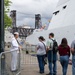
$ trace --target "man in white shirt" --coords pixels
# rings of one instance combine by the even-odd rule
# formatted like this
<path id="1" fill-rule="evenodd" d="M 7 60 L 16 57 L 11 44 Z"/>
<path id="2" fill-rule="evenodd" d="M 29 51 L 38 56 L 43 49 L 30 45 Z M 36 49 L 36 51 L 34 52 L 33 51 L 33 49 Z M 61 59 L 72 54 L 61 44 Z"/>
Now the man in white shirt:
<path id="1" fill-rule="evenodd" d="M 19 33 L 17 31 L 16 33 L 15 31 L 14 36 L 11 41 L 11 50 L 10 48 L 11 52 L 11 71 L 16 71 L 17 69 L 18 57 L 18 55 L 20 47 L 18 42 L 17 39 L 19 37 Z"/>
<path id="2" fill-rule="evenodd" d="M 54 47 L 54 42 L 52 41 L 56 40 L 54 38 L 54 33 L 50 33 L 49 36 L 49 40 L 47 42 L 47 46 L 46 44 L 47 48 L 47 53 L 49 66 L 49 72 L 50 70 L 49 74 L 45 74 L 48 75 L 56 75 L 57 73 L 57 63 L 56 65 L 57 57 L 57 53 L 58 52 L 54 51 L 53 47 L 54 49 L 53 45 Z"/>

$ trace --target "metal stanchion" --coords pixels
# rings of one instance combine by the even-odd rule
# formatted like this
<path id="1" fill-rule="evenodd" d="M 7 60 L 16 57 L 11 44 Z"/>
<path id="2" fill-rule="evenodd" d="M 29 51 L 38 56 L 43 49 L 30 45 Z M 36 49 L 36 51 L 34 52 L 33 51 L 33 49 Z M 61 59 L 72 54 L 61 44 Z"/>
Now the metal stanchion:
<path id="1" fill-rule="evenodd" d="M 21 61 L 20 57 L 21 59 L 20 52 L 19 50 L 19 52 L 17 60 L 18 60 L 17 68 L 18 70 L 14 72 L 11 71 L 11 63 L 12 57 L 11 56 L 11 52 L 13 52 L 18 51 L 16 50 L 14 51 L 6 51 L 1 53 L 0 56 L 0 75 L 20 75 L 21 73 L 21 64 L 20 59 Z M 9 57 L 9 58 L 8 59 L 8 57 Z M 5 60 L 5 61 L 4 62 L 4 60 Z"/>
<path id="2" fill-rule="evenodd" d="M 4 52 L 4 0 L 0 0 L 0 36 L 1 34 L 0 39 L 0 53 L 3 52 Z M 5 71 L 5 55 L 2 55 L 0 65 L 1 63 L 0 69 L 1 67 L 1 72 L 2 74 L 0 75 L 4 75 L 3 71 Z"/>

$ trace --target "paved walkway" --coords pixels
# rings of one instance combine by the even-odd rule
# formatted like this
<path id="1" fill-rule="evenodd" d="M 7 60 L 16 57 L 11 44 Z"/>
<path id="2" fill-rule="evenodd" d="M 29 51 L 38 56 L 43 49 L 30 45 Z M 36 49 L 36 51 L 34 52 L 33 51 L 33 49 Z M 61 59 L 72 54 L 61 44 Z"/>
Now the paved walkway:
<path id="1" fill-rule="evenodd" d="M 22 58 L 21 64 L 22 62 L 21 66 L 22 68 L 21 75 L 46 75 L 48 72 L 49 74 L 48 63 L 45 67 L 45 73 L 44 74 L 40 74 L 39 71 L 37 60 L 36 56 L 29 55 L 25 55 L 25 53 Z M 57 63 L 57 75 L 62 75 L 62 70 L 59 60 Z M 72 65 L 70 65 L 69 64 L 68 69 L 67 75 L 72 75 L 72 67 L 71 69 Z M 23 57 L 24 57 L 24 58 L 23 59 Z"/>
<path id="2" fill-rule="evenodd" d="M 38 65 L 24 65 L 22 68 L 21 75 L 40 75 L 42 74 L 39 74 L 39 70 Z M 58 64 L 57 75 L 62 75 L 62 70 L 59 62 Z M 72 72 L 71 68 L 71 65 L 69 65 L 67 75 L 72 75 L 71 70 Z M 45 73 L 41 75 L 46 75 L 48 73 L 49 73 L 48 67 L 46 65 L 45 68 Z"/>

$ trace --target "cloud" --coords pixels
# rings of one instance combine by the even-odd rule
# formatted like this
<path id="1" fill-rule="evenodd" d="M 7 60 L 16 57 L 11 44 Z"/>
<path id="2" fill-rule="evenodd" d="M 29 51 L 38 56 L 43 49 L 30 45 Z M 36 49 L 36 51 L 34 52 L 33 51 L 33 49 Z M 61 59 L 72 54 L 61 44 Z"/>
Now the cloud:
<path id="1" fill-rule="evenodd" d="M 24 19 L 19 21 L 18 19 L 17 24 L 19 24 L 18 26 L 22 25 L 20 24 L 25 25 L 28 25 L 33 28 L 35 27 L 35 19 L 33 18 L 24 18 Z"/>
<path id="2" fill-rule="evenodd" d="M 25 25 L 25 23 L 33 27 L 35 25 L 35 21 L 34 23 L 35 19 L 34 21 L 35 14 L 41 14 L 42 18 L 42 21 L 47 22 L 48 19 L 51 19 L 52 15 L 53 12 L 57 4 L 58 0 L 11 0 L 12 2 L 10 9 L 12 10 L 16 10 L 17 12 L 17 25 L 23 25 L 23 22 Z"/>

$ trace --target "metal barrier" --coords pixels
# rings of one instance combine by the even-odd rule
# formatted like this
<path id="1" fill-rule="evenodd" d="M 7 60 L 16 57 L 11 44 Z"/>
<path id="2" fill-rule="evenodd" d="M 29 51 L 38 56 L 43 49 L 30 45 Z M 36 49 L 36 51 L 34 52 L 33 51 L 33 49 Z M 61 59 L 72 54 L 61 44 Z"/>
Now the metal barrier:
<path id="1" fill-rule="evenodd" d="M 40 75 L 38 71 L 39 69 L 38 65 L 37 56 L 35 55 L 37 55 L 36 51 L 37 53 L 36 45 L 32 45 L 24 44 L 25 45 L 23 49 L 24 50 L 20 50 L 20 54 L 21 54 L 19 57 L 18 70 L 17 72 L 12 72 L 10 68 L 11 68 L 11 52 L 14 52 L 12 51 L 7 51 L 0 54 L 0 75 L 20 75 L 18 74 L 25 75 L 32 75 L 30 74 L 35 75 Z M 59 61 L 57 61 L 57 75 L 61 75 L 62 73 L 62 69 Z M 48 65 L 45 65 L 45 71 L 46 73 L 42 75 L 47 75 L 45 74 L 49 72 L 48 69 L 49 71 L 48 66 Z M 71 69 L 71 65 L 69 65 L 68 71 L 68 75 L 71 75 L 72 74 Z"/>
<path id="2" fill-rule="evenodd" d="M 38 65 L 36 54 L 36 45 L 25 45 L 25 49 L 24 47 L 23 50 L 19 50 L 19 58 L 17 58 L 18 62 L 17 66 L 18 64 L 18 71 L 14 72 L 11 71 L 11 62 L 12 58 L 11 53 L 16 51 L 18 50 L 12 51 L 6 51 L 1 53 L 0 56 L 0 75 L 20 75 L 21 74 L 21 70 L 24 70 L 22 69 L 27 67 L 26 66 L 34 65 Z M 7 50 L 9 49 L 11 48 L 7 48 Z"/>
<path id="3" fill-rule="evenodd" d="M 17 57 L 18 64 L 17 62 L 17 71 L 13 72 L 11 70 L 11 64 L 12 58 L 11 54 L 12 52 L 16 52 L 17 50 L 13 51 L 6 51 L 1 53 L 0 56 L 0 75 L 20 75 L 21 71 L 20 63 L 21 65 L 20 60 L 21 57 L 20 56 L 20 49 Z"/>
<path id="4" fill-rule="evenodd" d="M 36 51 L 36 45 L 26 45 L 26 49 L 25 47 L 22 51 L 21 58 L 21 64 L 24 65 L 22 64 L 29 65 L 34 64 L 32 65 L 38 64 L 36 54 L 37 49 Z"/>

